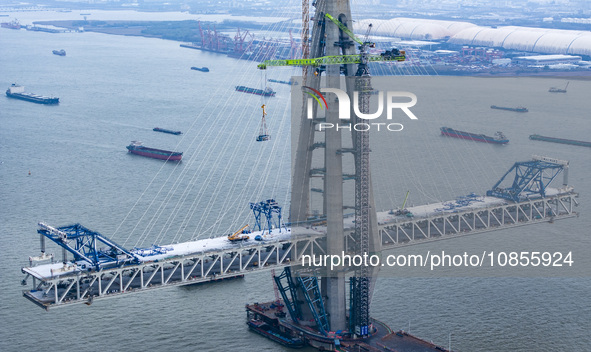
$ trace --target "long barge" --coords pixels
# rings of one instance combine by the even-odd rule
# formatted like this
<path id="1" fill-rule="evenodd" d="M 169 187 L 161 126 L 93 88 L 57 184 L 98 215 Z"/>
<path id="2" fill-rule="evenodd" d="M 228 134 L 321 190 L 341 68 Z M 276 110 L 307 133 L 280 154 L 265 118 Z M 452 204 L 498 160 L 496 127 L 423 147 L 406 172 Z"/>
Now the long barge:
<path id="1" fill-rule="evenodd" d="M 518 107 L 514 108 L 510 107 L 505 107 L 493 105 L 491 105 L 491 109 L 496 109 L 509 111 L 525 113 L 526 112 L 528 112 L 528 109 L 524 107 Z"/>
<path id="2" fill-rule="evenodd" d="M 282 345 L 287 347 L 294 348 L 303 348 L 305 345 L 301 339 L 296 337 L 286 336 L 279 331 L 274 329 L 264 321 L 251 319 L 247 323 L 251 330 Z"/>
<path id="3" fill-rule="evenodd" d="M 7 97 L 23 100 L 40 104 L 51 105 L 59 104 L 59 98 L 43 96 L 31 93 L 24 93 L 24 87 L 16 84 L 12 84 L 7 90 L 6 93 Z"/>
<path id="4" fill-rule="evenodd" d="M 132 141 L 132 143 L 126 147 L 130 153 L 138 155 L 157 159 L 175 161 L 181 161 L 183 152 L 176 152 L 159 149 L 146 147 L 141 144 L 141 142 L 136 141 Z"/>
<path id="5" fill-rule="evenodd" d="M 252 88 L 244 86 L 237 86 L 235 87 L 236 91 L 253 94 L 257 95 L 261 95 L 267 97 L 274 97 L 276 93 L 276 92 L 269 88 L 268 87 L 263 90 L 261 89 Z"/>
<path id="6" fill-rule="evenodd" d="M 483 134 L 479 134 L 468 132 L 456 130 L 448 127 L 441 127 L 441 134 L 445 136 L 482 142 L 494 144 L 507 144 L 509 141 L 502 132 L 496 132 L 494 137 L 488 136 Z"/>
<path id="7" fill-rule="evenodd" d="M 298 82 L 296 81 L 291 80 L 289 81 L 280 80 L 272 79 L 268 79 L 268 82 L 277 83 L 279 83 L 289 85 L 298 85 Z"/>
<path id="8" fill-rule="evenodd" d="M 565 144 L 574 145 L 580 146 L 591 147 L 591 142 L 575 140 L 560 138 L 544 136 L 534 134 L 529 136 L 529 139 L 550 142 Z"/>
<path id="9" fill-rule="evenodd" d="M 152 129 L 154 130 L 152 131 L 177 135 L 181 135 L 183 133 L 180 131 L 175 131 L 173 130 L 156 127 Z"/>

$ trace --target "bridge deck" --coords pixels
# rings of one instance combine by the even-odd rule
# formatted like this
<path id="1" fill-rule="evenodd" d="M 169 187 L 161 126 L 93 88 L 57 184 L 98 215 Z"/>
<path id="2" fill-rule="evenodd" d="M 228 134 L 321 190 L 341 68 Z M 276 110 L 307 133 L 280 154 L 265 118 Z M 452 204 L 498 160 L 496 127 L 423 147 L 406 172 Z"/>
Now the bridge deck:
<path id="1" fill-rule="evenodd" d="M 95 270 L 84 261 L 46 264 L 22 268 L 24 275 L 23 286 L 28 278 L 32 278 L 32 288 L 23 292 L 24 296 L 46 309 L 78 303 L 89 303 L 96 299 L 118 296 L 159 288 L 192 284 L 233 277 L 252 272 L 301 263 L 302 255 L 325 255 L 326 230 L 320 220 L 306 227 L 294 227 L 289 231 L 274 229 L 260 241 L 251 240 L 232 244 L 226 237 L 222 237 L 162 246 L 160 253 L 136 252 L 144 259 L 140 263 Z M 544 198 L 528 199 L 516 203 L 492 197 L 482 197 L 472 196 L 468 202 L 465 197 L 452 202 L 445 202 L 409 208 L 413 216 L 397 215 L 392 211 L 378 213 L 379 233 L 383 250 L 426 242 L 536 223 L 545 222 L 576 216 L 577 194 L 570 188 L 554 191 L 553 195 Z M 351 231 L 354 227 L 353 218 L 345 218 L 345 227 Z M 348 243 L 352 249 L 352 234 L 345 234 Z M 259 233 L 250 234 L 251 238 Z M 42 258 L 51 258 L 47 254 Z"/>

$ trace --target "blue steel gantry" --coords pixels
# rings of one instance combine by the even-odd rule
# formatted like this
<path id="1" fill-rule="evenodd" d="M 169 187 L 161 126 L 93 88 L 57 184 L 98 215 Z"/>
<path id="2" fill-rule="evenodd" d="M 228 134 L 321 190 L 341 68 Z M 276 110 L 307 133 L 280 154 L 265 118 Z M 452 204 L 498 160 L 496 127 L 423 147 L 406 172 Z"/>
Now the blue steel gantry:
<path id="1" fill-rule="evenodd" d="M 129 251 L 97 232 L 92 231 L 79 224 L 72 225 L 55 228 L 40 222 L 38 232 L 41 236 L 41 252 L 45 253 L 44 236 L 73 254 L 75 261 L 85 260 L 92 267 L 97 271 L 107 267 L 119 266 L 123 264 L 140 263 L 140 257 L 134 253 Z"/>
<path id="2" fill-rule="evenodd" d="M 507 199 L 516 202 L 533 197 L 537 198 L 546 196 L 546 190 L 549 184 L 564 170 L 566 170 L 564 184 L 567 185 L 567 179 L 568 161 L 564 161 L 545 157 L 535 156 L 529 161 L 516 162 L 486 194 L 492 196 Z M 507 176 L 514 172 L 513 181 L 510 187 L 503 188 L 501 185 Z"/>
<path id="3" fill-rule="evenodd" d="M 271 231 L 274 227 L 279 229 L 280 233 L 282 224 L 281 220 L 282 216 L 282 209 L 274 199 L 267 199 L 266 201 L 262 201 L 258 203 L 249 203 L 252 210 L 254 214 L 255 220 L 254 230 L 258 230 L 264 232 L 265 228 L 261 222 L 261 215 L 264 214 L 266 218 L 267 224 L 266 230 Z M 277 220 L 275 221 L 273 214 L 277 214 Z"/>

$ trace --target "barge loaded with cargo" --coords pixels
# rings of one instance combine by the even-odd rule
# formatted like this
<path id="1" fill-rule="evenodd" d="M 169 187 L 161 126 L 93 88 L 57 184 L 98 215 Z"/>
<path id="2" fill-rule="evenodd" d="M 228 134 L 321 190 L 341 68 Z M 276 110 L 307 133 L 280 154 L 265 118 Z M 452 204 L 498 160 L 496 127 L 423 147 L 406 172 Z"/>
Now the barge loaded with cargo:
<path id="1" fill-rule="evenodd" d="M 456 138 L 465 139 L 482 142 L 496 144 L 507 144 L 509 141 L 502 132 L 496 132 L 494 137 L 488 136 L 483 134 L 479 134 L 468 132 L 456 130 L 448 127 L 441 127 L 441 133 L 442 135 Z"/>
<path id="2" fill-rule="evenodd" d="M 516 112 L 521 112 L 523 113 L 528 112 L 528 109 L 524 107 L 518 107 L 514 108 L 510 107 L 505 107 L 493 105 L 491 105 L 491 109 L 495 109 L 511 111 Z"/>
<path id="3" fill-rule="evenodd" d="M 6 94 L 8 97 L 23 100 L 40 104 L 52 105 L 59 104 L 59 98 L 43 96 L 31 93 L 24 93 L 24 87 L 16 84 L 13 84 L 7 89 Z"/>
<path id="4" fill-rule="evenodd" d="M 130 153 L 138 155 L 157 159 L 175 161 L 181 161 L 183 152 L 176 152 L 158 149 L 145 147 L 140 142 L 136 141 L 132 141 L 131 144 L 126 147 Z"/>
<path id="5" fill-rule="evenodd" d="M 591 142 L 575 140 L 559 138 L 543 136 L 535 134 L 529 136 L 529 139 L 550 142 L 565 144 L 574 145 L 580 146 L 591 147 Z"/>
<path id="6" fill-rule="evenodd" d="M 264 90 L 260 89 L 252 88 L 244 86 L 237 86 L 235 87 L 236 91 L 253 94 L 260 95 L 267 97 L 271 97 L 275 96 L 276 92 L 269 88 L 265 88 Z"/>
<path id="7" fill-rule="evenodd" d="M 154 130 L 152 131 L 177 135 L 181 135 L 183 133 L 180 131 L 178 131 L 167 129 L 156 127 L 152 129 Z"/>

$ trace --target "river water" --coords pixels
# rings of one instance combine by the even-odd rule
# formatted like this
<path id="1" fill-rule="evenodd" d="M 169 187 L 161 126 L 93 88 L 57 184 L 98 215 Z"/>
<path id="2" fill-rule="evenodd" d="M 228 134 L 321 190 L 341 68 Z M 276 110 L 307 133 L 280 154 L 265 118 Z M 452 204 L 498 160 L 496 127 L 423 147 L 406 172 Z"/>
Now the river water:
<path id="1" fill-rule="evenodd" d="M 266 99 L 233 91 L 236 84 L 261 88 L 267 78 L 287 79 L 297 71 L 283 68 L 266 74 L 256 71 L 256 63 L 178 47 L 179 43 L 149 38 L 112 36 L 93 33 L 54 34 L 1 29 L 0 34 L 0 88 L 17 82 L 33 93 L 60 96 L 60 106 L 46 106 L 0 97 L 0 242 L 1 254 L 0 351 L 15 351 L 45 349 L 68 351 L 128 350 L 187 351 L 202 350 L 275 351 L 283 348 L 247 330 L 243 304 L 274 299 L 269 272 L 249 275 L 243 279 L 193 287 L 172 288 L 79 306 L 45 312 L 21 297 L 21 267 L 27 265 L 29 255 L 38 255 L 37 221 L 59 226 L 78 222 L 129 247 L 162 244 L 227 233 L 252 220 L 248 203 L 273 197 L 285 205 L 289 199 L 289 86 L 276 84 L 277 97 Z M 374 161 L 383 168 L 391 167 L 390 177 L 376 176 L 376 201 L 382 210 L 401 203 L 407 190 L 411 189 L 410 201 L 417 205 L 475 192 L 484 193 L 516 160 L 524 160 L 537 153 L 571 161 L 570 182 L 581 194 L 578 218 L 430 244 L 428 248 L 449 251 L 479 248 L 534 250 L 537 243 L 544 249 L 574 250 L 578 270 L 529 277 L 503 272 L 497 277 L 399 277 L 389 270 L 378 282 L 372 302 L 372 315 L 396 329 L 410 329 L 412 333 L 447 346 L 450 335 L 454 351 L 588 351 L 591 322 L 589 264 L 589 201 L 591 161 L 588 148 L 528 141 L 531 132 L 589 141 L 589 81 L 571 81 L 568 94 L 559 96 L 546 94 L 547 86 L 563 84 L 560 80 L 523 78 L 521 88 L 506 94 L 507 105 L 523 104 L 531 108 L 527 116 L 496 115 L 487 106 L 498 102 L 481 99 L 472 105 L 466 103 L 454 113 L 436 110 L 437 104 L 415 112 L 424 123 L 420 129 L 410 124 L 397 150 Z M 482 128 L 495 119 L 512 141 L 505 148 L 438 137 L 438 128 L 446 125 L 466 130 L 496 131 L 491 127 Z M 127 154 L 125 147 L 131 140 L 140 140 L 151 147 L 184 151 L 183 163 L 166 163 Z M 259 130 L 262 103 L 266 103 L 272 142 L 263 144 L 253 141 Z M 513 81 L 470 81 L 491 91 L 507 90 Z M 450 91 L 434 85 L 425 92 L 446 99 L 459 99 Z M 156 126 L 184 131 L 181 137 L 152 132 Z M 190 70 L 190 66 L 209 66 L 209 74 Z M 65 58 L 50 54 L 52 49 L 66 49 Z M 533 98 L 525 93 L 537 90 L 546 93 Z M 539 237 L 555 241 L 539 243 Z"/>

